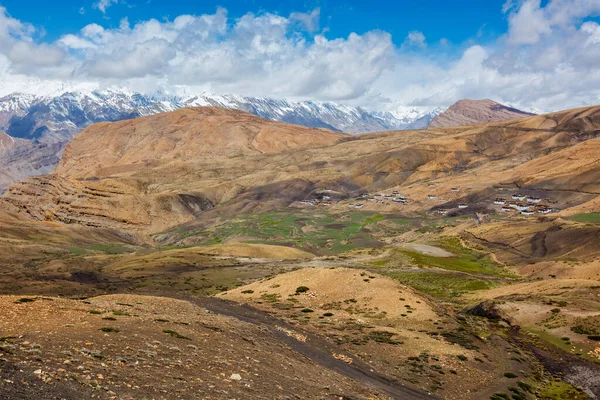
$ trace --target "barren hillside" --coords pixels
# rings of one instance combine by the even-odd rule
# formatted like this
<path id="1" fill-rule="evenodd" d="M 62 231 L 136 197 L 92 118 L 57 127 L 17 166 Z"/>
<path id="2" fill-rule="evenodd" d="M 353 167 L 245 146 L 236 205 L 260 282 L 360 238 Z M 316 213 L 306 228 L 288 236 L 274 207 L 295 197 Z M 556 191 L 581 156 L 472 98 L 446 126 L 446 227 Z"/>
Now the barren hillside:
<path id="1" fill-rule="evenodd" d="M 521 111 L 498 103 L 491 100 L 460 100 L 449 108 L 444 112 L 434 118 L 426 128 L 440 128 L 465 125 L 483 123 L 511 120 L 522 118 L 533 115 L 533 114 Z"/>

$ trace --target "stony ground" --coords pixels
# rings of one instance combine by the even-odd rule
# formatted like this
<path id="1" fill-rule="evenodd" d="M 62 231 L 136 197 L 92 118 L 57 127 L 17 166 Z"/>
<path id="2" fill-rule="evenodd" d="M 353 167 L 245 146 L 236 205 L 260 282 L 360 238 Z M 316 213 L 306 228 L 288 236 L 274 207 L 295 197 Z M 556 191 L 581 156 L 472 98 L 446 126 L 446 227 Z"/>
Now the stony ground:
<path id="1" fill-rule="evenodd" d="M 184 301 L 144 296 L 117 295 L 92 298 L 82 301 L 46 298 L 1 297 L 0 302 L 3 316 L 0 333 L 0 363 L 1 369 L 0 392 L 8 395 L 10 399 L 31 399 L 34 392 L 39 399 L 81 399 L 84 392 L 86 398 L 113 399 L 265 399 L 312 398 L 331 399 L 348 398 L 363 399 L 372 398 L 383 399 L 387 397 L 337 373 L 319 366 L 291 349 L 264 329 L 238 320 L 209 313 L 206 309 Z"/>

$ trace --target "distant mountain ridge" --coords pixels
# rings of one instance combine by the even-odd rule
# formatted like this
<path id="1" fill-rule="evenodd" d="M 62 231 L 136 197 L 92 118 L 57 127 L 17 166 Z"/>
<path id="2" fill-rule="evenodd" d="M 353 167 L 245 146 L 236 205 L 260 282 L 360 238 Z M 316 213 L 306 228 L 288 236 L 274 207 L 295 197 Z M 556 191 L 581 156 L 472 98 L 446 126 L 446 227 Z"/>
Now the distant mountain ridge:
<path id="1" fill-rule="evenodd" d="M 13 93 L 0 98 L 0 132 L 6 132 L 5 142 L 16 140 L 18 144 L 11 150 L 0 147 L 0 193 L 4 191 L 9 185 L 27 177 L 51 172 L 58 162 L 66 144 L 72 140 L 75 135 L 88 126 L 100 122 L 112 122 L 167 112 L 186 107 L 209 106 L 243 110 L 267 119 L 315 128 L 323 128 L 351 133 L 424 128 L 443 109 L 403 108 L 393 112 L 372 112 L 362 108 L 347 106 L 329 102 L 325 103 L 307 101 L 301 102 L 264 98 L 208 94 L 177 96 L 162 94 L 149 95 L 133 92 L 126 89 L 58 91 L 52 94 L 36 95 L 31 88 L 25 88 L 27 93 Z"/>
<path id="2" fill-rule="evenodd" d="M 461 100 L 451 106 L 445 111 L 436 116 L 428 125 L 427 128 L 441 128 L 482 123 L 503 121 L 527 117 L 535 115 L 535 114 L 519 110 L 512 107 L 501 104 L 489 99 L 483 100 Z"/>
<path id="3" fill-rule="evenodd" d="M 328 102 L 324 103 L 310 101 L 296 102 L 280 99 L 276 99 L 230 95 L 216 95 L 207 93 L 192 96 L 148 95 L 122 90 L 110 90 L 101 91 L 81 91 L 67 92 L 54 96 L 37 96 L 32 94 L 14 93 L 0 98 L 0 129 L 15 138 L 34 139 L 46 142 L 54 142 L 68 140 L 84 128 L 94 123 L 108 121 L 115 121 L 166 112 L 186 107 L 203 106 L 213 106 L 243 110 L 267 119 L 315 128 L 324 128 L 351 133 L 409 129 L 417 129 L 425 127 L 443 109 L 404 108 L 395 112 L 372 112 L 360 107 L 354 107 Z"/>

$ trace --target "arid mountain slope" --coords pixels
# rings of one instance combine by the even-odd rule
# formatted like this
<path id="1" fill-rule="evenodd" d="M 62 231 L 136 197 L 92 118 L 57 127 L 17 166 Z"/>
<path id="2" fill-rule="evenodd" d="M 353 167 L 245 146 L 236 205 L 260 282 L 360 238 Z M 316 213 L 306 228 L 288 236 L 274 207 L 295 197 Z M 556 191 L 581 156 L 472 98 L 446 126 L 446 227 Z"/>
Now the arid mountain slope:
<path id="1" fill-rule="evenodd" d="M 597 192 L 581 193 L 582 188 L 595 188 L 598 167 L 594 149 L 600 125 L 600 107 L 592 107 L 505 122 L 419 131 L 404 131 L 350 136 L 267 121 L 243 112 L 208 108 L 185 110 L 129 121 L 91 126 L 69 145 L 55 174 L 30 179 L 11 187 L 3 199 L 10 209 L 36 219 L 149 232 L 159 232 L 179 224 L 192 221 L 202 214 L 204 220 L 224 215 L 275 210 L 315 195 L 321 190 L 334 190 L 338 199 L 345 199 L 360 193 L 396 188 L 412 198 L 409 206 L 403 207 L 404 213 L 428 210 L 436 204 L 426 199 L 428 194 L 442 195 L 452 187 L 461 187 L 460 196 L 473 201 L 493 196 L 497 185 L 553 191 L 566 181 L 572 182 L 571 192 L 561 191 L 561 199 L 573 206 L 593 200 Z"/>
<path id="2" fill-rule="evenodd" d="M 51 173 L 59 161 L 66 142 L 50 143 L 44 143 L 17 138 L 14 138 L 0 131 L 0 193 L 13 184 L 27 177 Z"/>
<path id="3" fill-rule="evenodd" d="M 460 100 L 445 111 L 437 116 L 429 123 L 428 128 L 440 128 L 473 124 L 511 120 L 534 115 L 530 113 L 524 112 L 487 99 L 485 100 Z"/>
<path id="4" fill-rule="evenodd" d="M 312 129 L 300 126 L 269 121 L 245 112 L 210 107 L 189 108 L 121 122 L 96 124 L 86 129 L 68 145 L 63 158 L 57 168 L 56 173 L 63 176 L 77 177 L 104 176 L 120 172 L 130 171 L 167 162 L 186 162 L 227 157 L 231 158 L 273 153 L 311 147 L 322 147 L 333 144 L 346 135 L 327 130 Z"/>

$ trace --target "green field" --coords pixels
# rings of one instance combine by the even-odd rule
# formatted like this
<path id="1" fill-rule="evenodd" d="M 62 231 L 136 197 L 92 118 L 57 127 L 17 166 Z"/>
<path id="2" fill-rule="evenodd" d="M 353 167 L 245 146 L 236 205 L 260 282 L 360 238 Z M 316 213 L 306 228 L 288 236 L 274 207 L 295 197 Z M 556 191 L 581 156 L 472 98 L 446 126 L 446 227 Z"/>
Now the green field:
<path id="1" fill-rule="evenodd" d="M 588 223 L 600 223 L 600 213 L 583 213 L 581 214 L 577 214 L 570 217 L 571 220 L 579 222 Z"/>
<path id="2" fill-rule="evenodd" d="M 419 271 L 399 271 L 384 273 L 404 284 L 410 286 L 422 292 L 437 298 L 445 300 L 452 300 L 457 297 L 470 292 L 488 289 L 495 287 L 496 283 L 487 279 L 449 272 L 436 272 L 423 270 Z"/>
<path id="3" fill-rule="evenodd" d="M 436 257 L 409 250 L 402 249 L 398 251 L 409 257 L 412 263 L 422 267 L 430 267 L 473 274 L 485 275 L 501 277 L 515 277 L 510 274 L 500 265 L 490 259 L 487 255 L 463 246 L 457 238 L 451 237 L 445 237 L 435 241 L 435 245 L 454 254 L 454 257 Z"/>
<path id="4" fill-rule="evenodd" d="M 197 239 L 196 243 L 200 245 L 208 245 L 228 242 L 235 239 L 248 243 L 273 244 L 295 247 L 317 254 L 325 255 L 342 253 L 357 248 L 379 247 L 383 245 L 381 238 L 399 235 L 412 229 L 411 225 L 418 222 L 395 215 L 388 215 L 366 212 L 351 212 L 335 214 L 327 212 L 309 213 L 299 210 L 297 211 L 276 212 L 239 216 L 234 219 L 228 220 L 206 229 L 187 231 L 179 230 L 175 232 L 184 237 L 193 237 Z"/>

